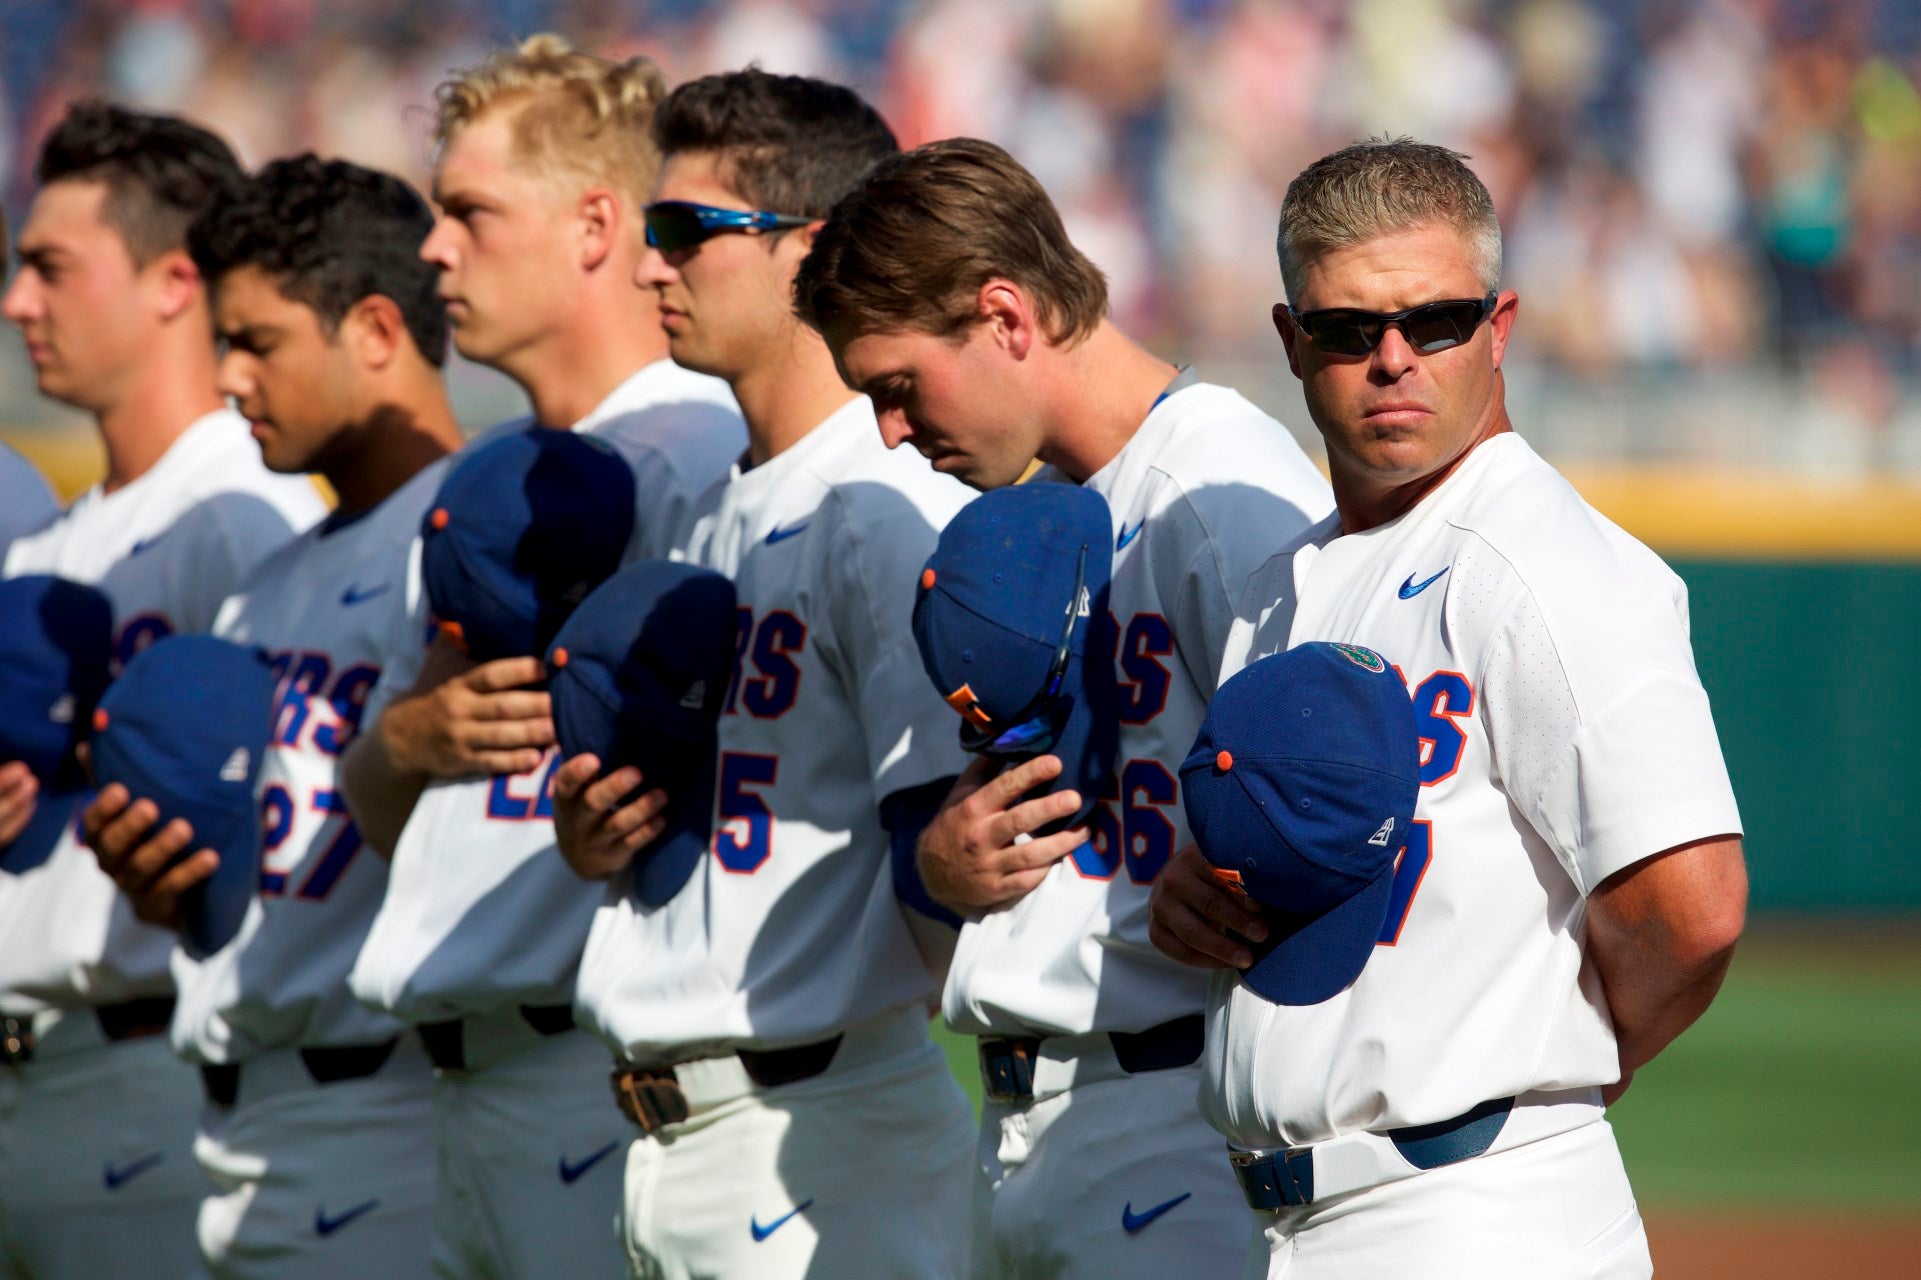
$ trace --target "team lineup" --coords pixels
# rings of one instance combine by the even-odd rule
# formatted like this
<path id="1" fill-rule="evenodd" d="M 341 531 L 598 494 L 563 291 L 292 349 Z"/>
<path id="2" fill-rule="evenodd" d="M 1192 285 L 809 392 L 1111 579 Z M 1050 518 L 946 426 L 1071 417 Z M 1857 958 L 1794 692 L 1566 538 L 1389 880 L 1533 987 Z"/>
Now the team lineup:
<path id="1" fill-rule="evenodd" d="M 1141 348 L 1108 319 L 1107 288 L 1033 175 L 998 145 L 960 137 L 908 149 L 853 89 L 749 68 L 670 86 L 646 58 L 612 62 L 542 34 L 454 74 L 435 91 L 432 204 L 395 176 L 306 154 L 243 170 L 224 141 L 189 121 L 81 101 L 48 134 L 0 310 L 22 335 L 42 393 L 94 417 L 107 473 L 63 512 L 19 457 L 0 453 L 0 1277 L 389 1277 L 1648 1277 L 1654 1265 L 1605 1109 L 1713 1000 L 1745 921 L 1741 823 L 1689 642 L 1686 589 L 1660 559 L 1588 506 L 1509 424 L 1501 364 L 1519 314 L 1489 193 L 1456 152 L 1405 139 L 1356 142 L 1304 169 L 1278 210 L 1276 336 L 1327 451 L 1326 479 L 1283 426 L 1233 390 Z M 530 414 L 501 424 L 458 422 L 442 374 L 449 344 L 522 388 Z M 931 1018 L 978 1047 L 979 1118 L 931 1034 Z"/>

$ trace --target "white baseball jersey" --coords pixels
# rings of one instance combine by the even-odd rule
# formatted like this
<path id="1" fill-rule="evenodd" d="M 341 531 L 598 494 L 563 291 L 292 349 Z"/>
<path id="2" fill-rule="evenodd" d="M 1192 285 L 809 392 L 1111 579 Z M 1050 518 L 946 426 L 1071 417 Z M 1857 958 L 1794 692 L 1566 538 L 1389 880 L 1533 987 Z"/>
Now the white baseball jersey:
<path id="1" fill-rule="evenodd" d="M 1480 444 L 1438 488 L 1396 520 L 1345 536 L 1332 516 L 1256 571 L 1221 673 L 1306 641 L 1352 642 L 1381 652 L 1409 685 L 1423 747 L 1422 788 L 1379 946 L 1353 986 L 1319 1005 L 1292 1007 L 1268 1003 L 1222 972 L 1211 986 L 1202 1109 L 1235 1144 L 1257 1149 L 1316 1143 L 1340 1134 L 1435 1122 L 1509 1094 L 1600 1086 L 1618 1078 L 1617 1048 L 1597 976 L 1583 965 L 1585 896 L 1610 875 L 1656 853 L 1697 839 L 1740 832 L 1739 817 L 1689 643 L 1685 586 L 1655 555 L 1596 512 L 1519 437 L 1508 433 Z"/>
<path id="2" fill-rule="evenodd" d="M 576 963 L 603 888 L 576 877 L 555 850 L 550 785 L 560 757 L 553 750 L 529 773 L 434 782 L 421 795 L 398 842 L 384 900 L 352 972 L 351 987 L 360 1000 L 413 1022 L 437 1021 L 514 1003 L 565 1004 L 572 1001 Z M 634 467 L 638 526 L 626 558 L 664 557 L 697 498 L 726 471 L 745 446 L 745 432 L 727 384 L 660 359 L 641 368 L 574 428 L 608 442 Z"/>
<path id="3" fill-rule="evenodd" d="M 224 598 L 242 584 L 260 561 L 325 514 L 317 489 L 303 476 L 275 476 L 265 470 L 244 418 L 224 408 L 193 423 L 144 475 L 110 493 L 96 485 L 50 526 L 11 545 L 4 574 L 50 573 L 99 587 L 111 600 L 115 616 L 114 669 L 161 635 L 209 631 Z M 110 1003 L 169 990 L 168 960 L 176 935 L 136 921 L 128 904 L 70 828 L 46 863 L 23 874 L 0 876 L 0 999 L 11 1010 L 51 1005 Z"/>
<path id="4" fill-rule="evenodd" d="M 1115 788 L 1089 820 L 1093 838 L 1053 868 L 1040 886 L 1017 902 L 964 925 L 943 994 L 948 1025 L 971 1034 L 1075 1034 L 1093 1031 L 1139 1031 L 1202 1009 L 1207 975 L 1167 959 L 1148 942 L 1148 898 L 1166 860 L 1190 840 L 1177 777 L 1217 684 L 1219 658 L 1250 571 L 1332 507 L 1328 486 L 1284 427 L 1228 388 L 1192 382 L 1160 400 L 1122 451 L 1084 483 L 1107 499 L 1116 525 L 1110 601 L 1122 724 L 1115 766 Z M 1036 479 L 1065 479 L 1050 469 Z"/>
<path id="5" fill-rule="evenodd" d="M 739 599 L 736 663 L 720 722 L 715 828 L 709 854 L 677 897 L 657 909 L 640 906 L 617 879 L 596 917 L 581 965 L 578 1005 L 607 1042 L 637 1061 L 662 1061 L 745 1046 L 774 1047 L 812 1042 L 932 992 L 932 982 L 896 902 L 879 806 L 887 795 L 962 771 L 955 719 L 926 678 L 909 628 L 916 581 L 942 527 L 972 494 L 907 450 L 886 450 L 869 400 L 858 396 L 781 454 L 749 470 L 737 469 L 704 498 L 681 556 L 733 578 Z"/>
<path id="6" fill-rule="evenodd" d="M 428 466 L 374 508 L 343 520 L 333 516 L 269 558 L 224 608 L 213 630 L 222 637 L 268 650 L 278 676 L 272 735 L 261 766 L 259 791 L 264 833 L 260 890 L 232 941 L 196 964 L 177 951 L 174 973 L 179 999 L 172 1030 L 176 1050 L 193 1062 L 243 1062 L 265 1049 L 374 1043 L 399 1033 L 399 1024 L 354 1000 L 345 981 L 386 888 L 387 862 L 366 851 L 338 788 L 338 759 L 362 725 L 379 712 L 373 691 L 416 678 L 430 625 L 423 591 L 409 549 L 447 467 L 444 461 Z"/>

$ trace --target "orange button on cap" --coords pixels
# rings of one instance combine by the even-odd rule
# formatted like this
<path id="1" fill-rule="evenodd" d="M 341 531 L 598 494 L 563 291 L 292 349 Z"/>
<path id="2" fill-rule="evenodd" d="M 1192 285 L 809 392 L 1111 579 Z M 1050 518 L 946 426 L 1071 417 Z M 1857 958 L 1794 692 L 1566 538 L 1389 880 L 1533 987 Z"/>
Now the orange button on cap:
<path id="1" fill-rule="evenodd" d="M 920 584 L 923 589 L 931 589 L 936 580 L 936 573 L 933 568 L 929 567 L 924 569 L 920 579 Z"/>
<path id="2" fill-rule="evenodd" d="M 563 647 L 557 647 L 551 654 L 551 664 L 557 669 L 565 667 L 569 660 L 568 651 Z"/>
<path id="3" fill-rule="evenodd" d="M 1224 749 L 1218 752 L 1216 759 L 1216 766 L 1219 771 L 1225 772 L 1231 769 L 1233 762 L 1233 758 L 1230 752 Z"/>
<path id="4" fill-rule="evenodd" d="M 436 508 L 431 514 L 430 520 L 433 528 L 437 530 L 442 530 L 446 528 L 449 522 L 449 513 L 443 508 Z"/>
<path id="5" fill-rule="evenodd" d="M 104 708 L 96 708 L 93 718 L 93 726 L 96 731 L 104 730 L 107 726 L 110 719 L 108 711 Z"/>

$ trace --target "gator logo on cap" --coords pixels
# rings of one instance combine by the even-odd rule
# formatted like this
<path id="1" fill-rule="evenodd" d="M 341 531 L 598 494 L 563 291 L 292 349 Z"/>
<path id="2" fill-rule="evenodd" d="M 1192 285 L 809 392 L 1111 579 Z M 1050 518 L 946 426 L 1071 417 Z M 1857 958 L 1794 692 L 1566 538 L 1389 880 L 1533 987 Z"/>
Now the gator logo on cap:
<path id="1" fill-rule="evenodd" d="M 1332 647 L 1357 666 L 1374 673 L 1380 673 L 1386 671 L 1386 664 L 1383 658 L 1372 650 L 1360 646 L 1341 643 L 1335 643 Z"/>

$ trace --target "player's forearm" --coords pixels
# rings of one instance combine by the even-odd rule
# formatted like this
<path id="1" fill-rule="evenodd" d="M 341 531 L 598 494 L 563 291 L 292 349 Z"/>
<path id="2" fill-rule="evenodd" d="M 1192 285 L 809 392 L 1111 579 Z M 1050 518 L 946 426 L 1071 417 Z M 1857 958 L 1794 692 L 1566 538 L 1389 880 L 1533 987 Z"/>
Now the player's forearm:
<path id="1" fill-rule="evenodd" d="M 1624 1076 L 1650 1061 L 1704 1013 L 1722 983 L 1744 924 L 1747 883 L 1738 838 L 1703 842 L 1664 853 L 1602 885 L 1589 899 L 1588 954 L 1602 982 L 1615 1030 Z"/>
<path id="2" fill-rule="evenodd" d="M 399 768 L 390 755 L 377 721 L 372 732 L 361 733 L 342 755 L 339 768 L 339 784 L 362 840 L 382 857 L 391 858 L 401 834 L 427 782 L 426 774 Z"/>

